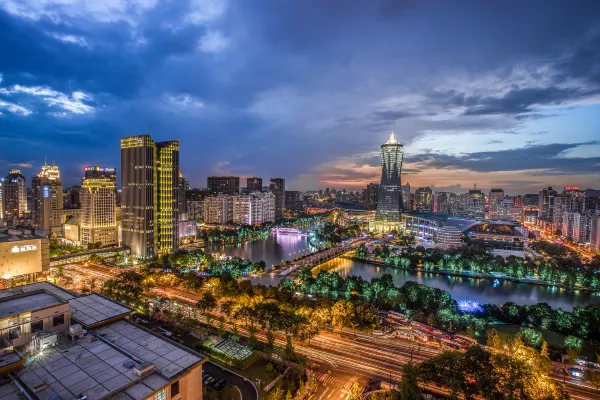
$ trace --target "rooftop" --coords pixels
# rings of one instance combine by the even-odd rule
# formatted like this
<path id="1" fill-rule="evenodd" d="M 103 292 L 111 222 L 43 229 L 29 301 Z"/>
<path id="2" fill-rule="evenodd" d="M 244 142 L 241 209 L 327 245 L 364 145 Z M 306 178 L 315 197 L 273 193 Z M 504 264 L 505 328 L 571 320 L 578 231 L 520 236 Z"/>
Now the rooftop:
<path id="1" fill-rule="evenodd" d="M 17 294 L 30 293 L 42 290 L 58 297 L 59 299 L 67 301 L 77 297 L 70 292 L 48 282 L 41 282 L 0 290 L 0 301 L 4 298 L 13 296 Z"/>
<path id="2" fill-rule="evenodd" d="M 24 313 L 42 309 L 56 305 L 66 303 L 55 295 L 43 290 L 38 290 L 38 291 L 23 293 L 16 293 L 9 297 L 4 297 L 0 298 L 0 320 L 18 315 Z"/>
<path id="3" fill-rule="evenodd" d="M 17 241 L 45 238 L 45 236 L 38 231 L 38 234 L 32 227 L 24 227 L 19 226 L 15 227 L 6 227 L 0 228 L 0 242 L 19 242 Z"/>
<path id="4" fill-rule="evenodd" d="M 59 346 L 31 363 L 16 375 L 32 392 L 37 387 L 36 397 L 44 399 L 56 394 L 63 399 L 69 399 L 83 393 L 89 400 L 104 399 L 143 399 L 162 388 L 197 364 L 206 360 L 201 355 L 185 349 L 126 320 L 121 320 L 95 330 L 92 334 L 71 342 L 65 338 L 59 342 Z M 155 368 L 153 372 L 141 377 L 134 372 L 134 367 L 143 369 L 148 363 L 153 364 Z M 45 384 L 46 388 L 39 390 L 40 386 Z"/>
<path id="5" fill-rule="evenodd" d="M 92 327 L 108 320 L 125 316 L 133 312 L 131 309 L 102 296 L 95 294 L 91 295 L 70 299 L 69 303 L 71 311 L 71 316 L 87 328 Z"/>

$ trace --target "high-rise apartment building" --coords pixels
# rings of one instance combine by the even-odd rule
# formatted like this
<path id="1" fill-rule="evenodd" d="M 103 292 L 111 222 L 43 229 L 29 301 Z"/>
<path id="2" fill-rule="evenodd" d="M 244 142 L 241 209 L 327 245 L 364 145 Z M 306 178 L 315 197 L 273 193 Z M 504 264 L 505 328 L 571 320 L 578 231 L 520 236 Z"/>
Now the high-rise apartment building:
<path id="1" fill-rule="evenodd" d="M 207 178 L 207 185 L 208 191 L 212 194 L 216 194 L 220 193 L 232 195 L 236 195 L 240 193 L 240 178 L 236 176 L 211 176 Z"/>
<path id="2" fill-rule="evenodd" d="M 271 178 L 269 187 L 270 191 L 274 194 L 275 198 L 275 218 L 283 218 L 286 206 L 285 203 L 285 178 Z"/>
<path id="3" fill-rule="evenodd" d="M 204 200 L 204 222 L 208 224 L 212 224 L 225 225 L 233 222 L 233 196 L 227 194 L 219 193 L 221 194 L 206 197 Z"/>
<path id="4" fill-rule="evenodd" d="M 498 211 L 498 207 L 500 203 L 505 198 L 504 190 L 500 188 L 492 188 L 489 193 L 488 198 L 488 214 L 491 219 L 496 219 Z"/>
<path id="5" fill-rule="evenodd" d="M 287 212 L 295 213 L 299 213 L 304 212 L 305 208 L 304 205 L 304 201 L 303 197 L 302 192 L 298 191 L 285 191 L 285 204 Z"/>
<path id="6" fill-rule="evenodd" d="M 600 213 L 594 213 L 590 215 L 590 250 L 597 253 L 600 252 Z"/>
<path id="7" fill-rule="evenodd" d="M 121 196 L 122 208 L 122 243 L 131 248 L 131 254 L 136 257 L 145 258 L 150 258 L 171 253 L 178 248 L 178 205 L 179 141 L 154 142 L 149 135 L 140 135 L 121 138 L 121 179 L 122 191 Z"/>
<path id="8" fill-rule="evenodd" d="M 428 187 L 419 187 L 415 192 L 416 209 L 420 212 L 432 212 L 433 210 L 434 202 L 432 189 Z"/>
<path id="9" fill-rule="evenodd" d="M 232 207 L 233 217 L 233 223 L 243 225 L 255 225 L 267 222 L 271 222 L 275 220 L 275 195 L 270 192 L 260 193 L 262 192 L 254 192 L 249 194 L 233 196 L 233 203 Z"/>
<path id="10" fill-rule="evenodd" d="M 527 207 L 531 208 L 532 207 L 537 208 L 539 207 L 539 203 L 540 195 L 538 194 L 526 194 L 523 196 L 522 205 L 523 207 Z"/>
<path id="11" fill-rule="evenodd" d="M 552 187 L 548 187 L 539 192 L 539 204 L 538 215 L 539 219 L 542 219 L 552 221 L 553 219 L 553 212 L 554 200 L 558 195 L 557 191 L 553 190 Z"/>
<path id="12" fill-rule="evenodd" d="M 248 177 L 246 180 L 246 190 L 248 194 L 255 192 L 262 192 L 263 188 L 263 183 L 262 178 L 258 177 Z"/>
<path id="13" fill-rule="evenodd" d="M 434 210 L 436 213 L 453 215 L 457 213 L 458 206 L 457 205 L 458 201 L 456 193 L 446 192 L 437 192 L 435 195 L 435 199 Z"/>
<path id="14" fill-rule="evenodd" d="M 401 172 L 403 157 L 403 145 L 396 140 L 392 131 L 387 142 L 381 146 L 381 158 L 382 172 L 376 213 L 372 224 L 370 224 L 370 229 L 380 232 L 388 232 L 394 230 L 398 231 L 403 230 L 401 213 L 402 209 L 401 198 Z"/>
<path id="15" fill-rule="evenodd" d="M 178 176 L 177 207 L 179 220 L 187 220 L 188 218 L 186 207 L 187 182 L 179 170 Z"/>
<path id="16" fill-rule="evenodd" d="M 11 169 L 9 173 L 5 178 L 0 180 L 2 187 L 2 192 L 0 196 L 0 219 L 10 220 L 16 218 L 24 217 L 28 210 L 27 199 L 27 186 L 25 178 L 18 169 Z"/>
<path id="17" fill-rule="evenodd" d="M 37 228 L 43 230 L 47 233 L 54 231 L 61 231 L 62 217 L 61 212 L 64 206 L 63 197 L 63 187 L 58 166 L 45 164 L 42 168 L 39 174 L 32 178 L 32 194 L 33 206 L 32 215 L 33 225 Z"/>
<path id="18" fill-rule="evenodd" d="M 366 188 L 364 194 L 364 204 L 371 210 L 375 210 L 377 207 L 379 191 L 379 183 L 369 183 Z"/>
<path id="19" fill-rule="evenodd" d="M 81 202 L 80 231 L 80 241 L 82 245 L 87 246 L 93 244 L 99 244 L 102 246 L 117 245 L 117 234 L 116 207 L 116 171 L 114 168 L 92 167 L 84 167 L 85 175 L 81 187 L 80 196 Z"/>

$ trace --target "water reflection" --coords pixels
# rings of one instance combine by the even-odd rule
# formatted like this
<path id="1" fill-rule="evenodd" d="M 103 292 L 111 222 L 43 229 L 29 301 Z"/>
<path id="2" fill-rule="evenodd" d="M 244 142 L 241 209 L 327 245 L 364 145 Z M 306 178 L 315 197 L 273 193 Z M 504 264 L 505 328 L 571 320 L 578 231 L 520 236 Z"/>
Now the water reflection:
<path id="1" fill-rule="evenodd" d="M 322 266 L 330 271 L 335 271 L 344 277 L 352 275 L 360 276 L 364 279 L 369 280 L 374 277 L 379 277 L 388 272 L 393 278 L 396 285 L 400 286 L 407 281 L 413 281 L 448 291 L 455 300 L 472 300 L 482 303 L 501 304 L 511 301 L 523 305 L 529 305 L 541 302 L 546 302 L 555 308 L 561 308 L 569 311 L 577 305 L 596 304 L 600 303 L 600 296 L 592 293 L 545 286 L 526 284 L 501 280 L 460 277 L 431 273 L 409 271 L 386 267 L 382 267 L 337 257 Z M 268 285 L 278 285 L 279 278 L 269 273 L 260 277 L 251 278 L 253 282 Z"/>

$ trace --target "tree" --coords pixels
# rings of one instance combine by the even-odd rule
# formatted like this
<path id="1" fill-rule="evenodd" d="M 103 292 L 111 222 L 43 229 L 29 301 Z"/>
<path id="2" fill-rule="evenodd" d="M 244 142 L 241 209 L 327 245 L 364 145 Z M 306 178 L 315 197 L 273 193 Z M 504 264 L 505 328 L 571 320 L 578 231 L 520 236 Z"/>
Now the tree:
<path id="1" fill-rule="evenodd" d="M 211 310 L 215 308 L 217 304 L 216 298 L 215 298 L 213 294 L 209 292 L 205 292 L 200 300 L 197 302 L 196 307 L 201 313 L 205 313 L 209 310 Z"/>
<path id="2" fill-rule="evenodd" d="M 354 381 L 354 382 L 350 388 L 349 391 L 347 399 L 350 400 L 359 400 L 364 390 L 364 389 L 360 384 L 358 381 Z"/>
<path id="3" fill-rule="evenodd" d="M 501 350 L 501 344 L 499 335 L 497 330 L 492 328 L 492 329 L 487 330 L 487 345 L 497 350 Z"/>
<path id="4" fill-rule="evenodd" d="M 596 387 L 596 390 L 600 390 L 600 370 L 594 369 L 586 369 L 584 372 L 584 380 Z"/>
<path id="5" fill-rule="evenodd" d="M 283 400 L 284 398 L 284 391 L 278 386 L 272 390 L 269 394 L 268 396 L 268 400 Z"/>
<path id="6" fill-rule="evenodd" d="M 401 400 L 421 400 L 421 391 L 418 385 L 418 368 L 410 362 L 404 366 L 403 371 L 403 376 L 401 382 L 399 383 L 398 390 Z"/>
<path id="7" fill-rule="evenodd" d="M 332 325 L 340 327 L 341 332 L 345 326 L 349 326 L 353 318 L 354 318 L 355 310 L 354 304 L 347 300 L 340 300 L 334 304 L 331 310 L 332 314 Z"/>

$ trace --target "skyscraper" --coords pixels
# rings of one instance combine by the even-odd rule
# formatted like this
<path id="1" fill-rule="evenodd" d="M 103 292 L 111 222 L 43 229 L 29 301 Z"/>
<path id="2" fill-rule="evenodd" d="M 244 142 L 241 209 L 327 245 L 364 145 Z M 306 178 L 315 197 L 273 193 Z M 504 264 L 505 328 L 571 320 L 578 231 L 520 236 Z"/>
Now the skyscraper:
<path id="1" fill-rule="evenodd" d="M 262 178 L 258 177 L 248 177 L 246 181 L 246 186 L 248 195 L 249 194 L 255 192 L 261 192 L 263 183 L 262 182 Z"/>
<path id="2" fill-rule="evenodd" d="M 15 217 L 23 217 L 27 212 L 27 187 L 25 178 L 18 169 L 11 169 L 9 174 L 4 179 L 2 183 L 2 193 L 0 197 L 0 202 L 3 202 L 0 206 L 0 219 L 4 219 L 9 220 Z"/>
<path id="3" fill-rule="evenodd" d="M 285 178 L 271 178 L 270 183 L 269 189 L 275 196 L 275 218 L 283 218 L 285 210 Z"/>
<path id="4" fill-rule="evenodd" d="M 58 166 L 44 164 L 39 174 L 32 178 L 32 194 L 33 204 L 32 217 L 34 226 L 48 233 L 53 230 L 57 231 L 61 230 L 61 216 L 60 212 L 63 208 L 63 187 Z"/>
<path id="5" fill-rule="evenodd" d="M 416 205 L 417 211 L 424 212 L 433 212 L 434 201 L 432 189 L 428 187 L 420 187 L 415 191 L 415 195 Z"/>
<path id="6" fill-rule="evenodd" d="M 117 243 L 116 198 L 116 170 L 113 168 L 91 167 L 84 167 L 85 174 L 80 191 L 81 206 L 80 229 L 80 240 L 82 245 L 87 246 L 91 244 L 100 244 L 101 246 L 114 245 Z"/>
<path id="7" fill-rule="evenodd" d="M 411 188 L 409 183 L 405 183 L 407 184 L 401 186 L 402 204 L 403 211 L 406 211 L 411 210 L 410 204 L 411 192 Z"/>
<path id="8" fill-rule="evenodd" d="M 133 256 L 147 258 L 168 254 L 178 249 L 178 203 L 179 141 L 156 142 L 148 135 L 126 137 L 121 139 L 122 231 L 122 243 L 130 248 Z"/>
<path id="9" fill-rule="evenodd" d="M 369 183 L 366 188 L 364 194 L 364 202 L 367 207 L 371 210 L 377 209 L 378 198 L 379 194 L 379 183 Z"/>
<path id="10" fill-rule="evenodd" d="M 240 193 L 240 178 L 237 176 L 211 176 L 207 178 L 207 185 L 208 191 L 212 194 L 216 194 L 220 193 L 232 195 L 236 195 Z"/>
<path id="11" fill-rule="evenodd" d="M 400 189 L 401 183 L 401 170 L 403 158 L 403 146 L 395 138 L 392 131 L 388 141 L 381 146 L 381 154 L 382 172 L 376 214 L 371 229 L 380 232 L 388 232 L 394 230 L 402 230 L 401 206 L 401 193 Z"/>

